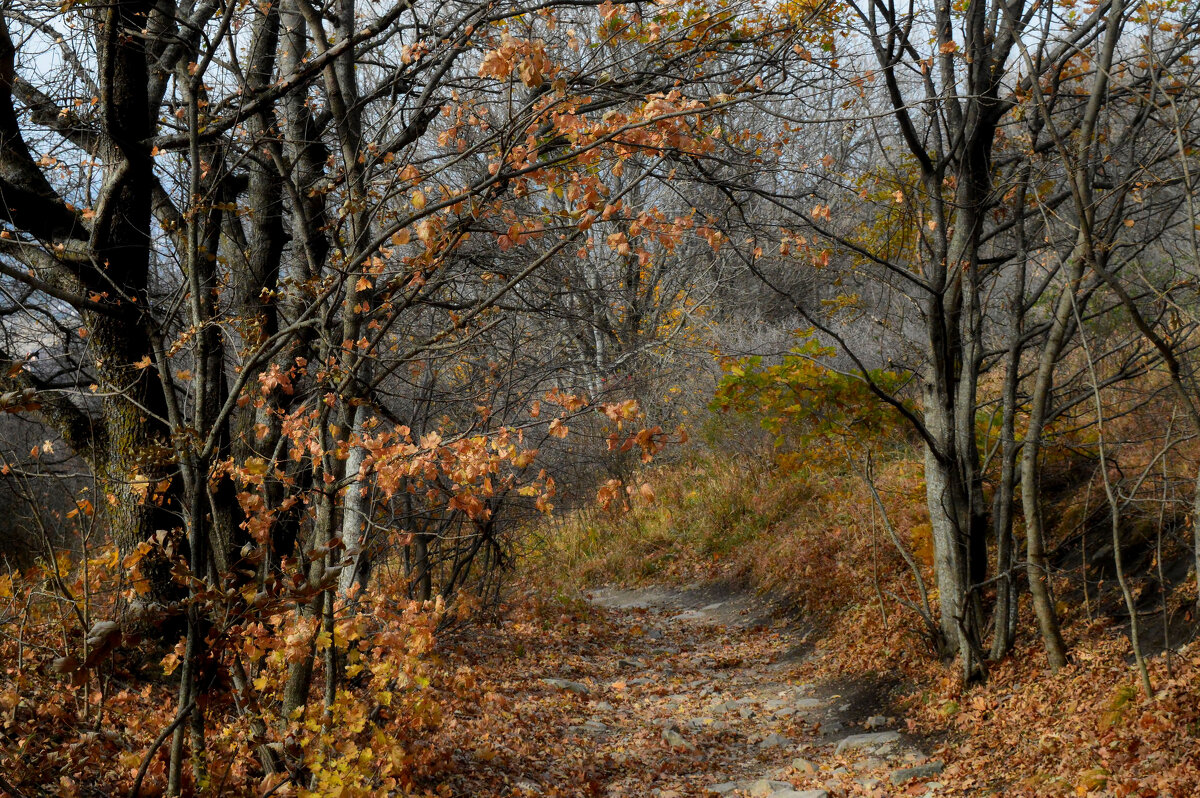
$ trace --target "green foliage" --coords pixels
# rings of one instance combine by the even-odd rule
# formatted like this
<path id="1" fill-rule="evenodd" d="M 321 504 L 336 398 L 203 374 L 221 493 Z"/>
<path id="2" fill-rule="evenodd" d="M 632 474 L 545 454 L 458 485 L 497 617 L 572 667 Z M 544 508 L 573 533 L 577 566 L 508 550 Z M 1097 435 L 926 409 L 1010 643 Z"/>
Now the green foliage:
<path id="1" fill-rule="evenodd" d="M 718 386 L 712 405 L 713 410 L 758 413 L 762 427 L 774 435 L 776 448 L 790 446 L 799 452 L 844 454 L 848 447 L 876 442 L 898 427 L 899 414 L 893 406 L 881 400 L 870 388 L 868 379 L 884 391 L 893 394 L 903 386 L 904 376 L 891 371 L 873 370 L 864 376 L 836 371 L 829 363 L 836 355 L 836 350 L 810 338 L 797 346 L 777 365 L 765 365 L 759 356 L 726 360 L 722 365 L 725 373 Z"/>

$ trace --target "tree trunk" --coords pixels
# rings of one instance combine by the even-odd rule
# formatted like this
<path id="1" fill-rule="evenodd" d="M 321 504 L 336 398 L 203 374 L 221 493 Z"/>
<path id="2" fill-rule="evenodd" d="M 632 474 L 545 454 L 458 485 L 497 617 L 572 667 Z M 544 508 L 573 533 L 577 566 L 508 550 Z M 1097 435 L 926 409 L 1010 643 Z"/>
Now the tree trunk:
<path id="1" fill-rule="evenodd" d="M 1077 250 L 1070 257 L 1067 264 L 1067 280 L 1056 304 L 1049 334 L 1041 352 L 1030 402 L 1029 419 L 1022 449 L 1021 470 L 1022 505 L 1025 519 L 1027 574 L 1036 617 L 1051 669 L 1056 670 L 1067 663 L 1065 642 L 1062 636 L 1052 594 L 1049 566 L 1045 553 L 1044 535 L 1039 497 L 1040 446 L 1053 386 L 1053 374 L 1068 331 L 1072 307 L 1082 273 L 1083 259 Z"/>
<path id="2" fill-rule="evenodd" d="M 1016 584 L 1012 574 L 1014 562 L 1013 511 L 1015 497 L 1016 463 L 1019 450 L 1015 438 L 1015 419 L 1017 399 L 1017 385 L 1020 375 L 1020 328 L 1014 328 L 1008 354 L 1002 400 L 1000 477 L 994 493 L 993 528 L 997 544 L 997 597 L 993 615 L 994 629 L 990 653 L 991 659 L 999 659 L 1010 651 L 1015 641 L 1018 603 Z"/>
<path id="3" fill-rule="evenodd" d="M 925 451 L 925 473 L 927 505 L 929 510 L 934 558 L 934 566 L 938 589 L 943 654 L 949 656 L 960 652 L 962 643 L 959 622 L 962 618 L 966 587 L 965 548 L 961 532 L 967 512 L 968 498 L 962 494 L 953 459 L 940 457 L 926 444 Z M 933 390 L 927 386 L 925 423 L 931 435 L 943 451 L 955 452 L 947 410 L 943 402 L 938 401 Z"/>
<path id="4" fill-rule="evenodd" d="M 345 597 L 356 583 L 363 590 L 366 585 L 368 560 L 363 550 L 366 544 L 367 517 L 366 512 L 368 502 L 367 495 L 368 483 L 358 478 L 367 452 L 362 445 L 352 445 L 346 461 L 346 478 L 349 482 L 343 498 L 341 535 L 349 563 L 339 574 L 338 594 Z M 360 436 L 365 433 L 365 426 L 371 414 L 370 407 L 364 402 L 355 409 L 353 435 Z"/>
<path id="5" fill-rule="evenodd" d="M 165 453 L 171 450 L 163 385 L 155 367 L 137 365 L 151 362 L 153 355 L 143 311 L 150 305 L 147 291 L 150 271 L 152 160 L 144 142 L 154 133 L 154 115 L 149 104 L 147 59 L 143 37 L 127 34 L 145 28 L 152 4 L 143 0 L 121 0 L 105 7 L 98 25 L 97 49 L 104 82 L 101 88 L 101 116 L 105 142 L 103 186 L 96 205 L 91 240 L 95 261 L 103 272 L 87 276 L 90 289 L 116 296 L 117 313 L 86 313 L 84 317 L 102 390 L 112 392 L 101 407 L 108 448 L 96 465 L 110 498 L 110 518 L 113 537 L 122 555 L 128 555 L 158 530 L 178 529 L 178 484 L 170 484 L 168 501 L 153 502 L 153 492 L 169 474 Z M 150 555 L 140 564 L 156 599 L 174 595 L 169 563 Z"/>

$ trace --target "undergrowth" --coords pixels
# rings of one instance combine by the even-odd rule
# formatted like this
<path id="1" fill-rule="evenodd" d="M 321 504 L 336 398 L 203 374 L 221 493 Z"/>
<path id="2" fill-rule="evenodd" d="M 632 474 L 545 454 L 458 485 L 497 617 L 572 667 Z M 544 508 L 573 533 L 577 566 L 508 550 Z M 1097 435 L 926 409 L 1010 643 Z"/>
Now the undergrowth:
<path id="1" fill-rule="evenodd" d="M 543 529 L 542 557 L 532 568 L 566 590 L 610 584 L 632 585 L 664 581 L 729 580 L 757 590 L 810 618 L 855 606 L 874 604 L 879 612 L 879 595 L 900 590 L 908 600 L 914 598 L 900 577 L 903 562 L 887 535 L 863 479 L 850 470 L 792 468 L 788 459 L 761 454 L 757 456 L 694 455 L 682 462 L 657 468 L 643 475 L 653 488 L 654 500 L 634 499 L 626 508 L 589 508 L 559 517 Z M 876 479 L 893 524 L 905 530 L 903 545 L 920 553 L 928 550 L 928 521 L 918 499 L 924 489 L 916 461 L 898 457 L 884 465 Z"/>

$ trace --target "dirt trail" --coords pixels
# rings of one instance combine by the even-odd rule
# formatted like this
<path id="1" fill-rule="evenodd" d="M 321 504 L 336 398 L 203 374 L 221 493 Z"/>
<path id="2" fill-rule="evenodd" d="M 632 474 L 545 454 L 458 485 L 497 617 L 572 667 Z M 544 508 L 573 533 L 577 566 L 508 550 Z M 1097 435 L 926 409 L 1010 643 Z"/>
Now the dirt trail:
<path id="1" fill-rule="evenodd" d="M 717 585 L 696 585 L 682 588 L 662 586 L 638 589 L 602 589 L 589 594 L 591 603 L 616 611 L 643 611 L 652 663 L 645 668 L 653 682 L 663 677 L 678 687 L 666 700 L 672 715 L 633 713 L 633 720 L 663 727 L 665 739 L 674 731 L 686 746 L 709 747 L 710 753 L 680 789 L 659 791 L 660 798 L 691 794 L 698 785 L 705 794 L 816 798 L 844 794 L 936 794 L 939 784 L 927 785 L 938 768 L 899 733 L 896 720 L 869 706 L 875 692 L 870 686 L 801 684 L 788 677 L 805 650 L 799 630 L 777 618 L 758 596 Z M 893 771 L 920 766 L 925 779 L 890 779 Z M 610 794 L 636 794 L 637 784 L 610 784 Z M 672 672 L 693 678 L 671 677 Z"/>
<path id="2" fill-rule="evenodd" d="M 773 612 L 752 594 L 732 589 L 720 583 L 681 587 L 659 586 L 630 589 L 608 588 L 589 591 L 588 600 L 598 606 L 619 610 L 653 610 L 660 614 L 678 612 L 672 619 L 676 622 L 689 621 L 717 624 L 740 629 L 771 623 Z"/>
<path id="3" fill-rule="evenodd" d="M 837 798 L 841 796 L 938 795 L 940 763 L 930 761 L 877 704 L 873 691 L 849 685 L 803 685 L 790 676 L 805 651 L 795 627 L 772 617 L 757 598 L 711 585 L 683 588 L 609 589 L 589 593 L 590 613 L 604 622 L 604 631 L 564 637 L 559 647 L 532 664 L 542 672 L 516 688 L 520 722 L 539 742 L 503 760 L 504 784 L 487 794 L 510 796 L 619 796 L 671 798 L 720 795 L 783 798 Z"/>

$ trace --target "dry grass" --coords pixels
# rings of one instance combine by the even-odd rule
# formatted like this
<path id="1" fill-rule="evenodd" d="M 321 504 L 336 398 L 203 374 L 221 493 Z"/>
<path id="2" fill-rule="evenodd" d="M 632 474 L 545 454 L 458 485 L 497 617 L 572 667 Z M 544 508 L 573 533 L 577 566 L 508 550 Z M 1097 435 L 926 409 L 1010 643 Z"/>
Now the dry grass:
<path id="1" fill-rule="evenodd" d="M 536 579 L 571 590 L 604 584 L 631 585 L 665 581 L 730 580 L 766 592 L 811 616 L 877 600 L 876 573 L 888 590 L 901 589 L 893 575 L 899 573 L 899 557 L 883 533 L 864 482 L 850 471 L 787 468 L 768 454 L 757 456 L 704 456 L 643 473 L 657 495 L 653 503 L 637 499 L 625 510 L 588 509 L 563 516 L 542 528 L 543 554 L 531 568 Z M 919 503 L 912 500 L 922 487 L 915 462 L 899 458 L 888 464 L 878 480 L 893 521 L 900 526 L 907 545 L 920 547 L 922 530 L 927 528 Z"/>

